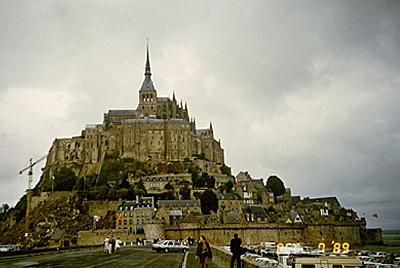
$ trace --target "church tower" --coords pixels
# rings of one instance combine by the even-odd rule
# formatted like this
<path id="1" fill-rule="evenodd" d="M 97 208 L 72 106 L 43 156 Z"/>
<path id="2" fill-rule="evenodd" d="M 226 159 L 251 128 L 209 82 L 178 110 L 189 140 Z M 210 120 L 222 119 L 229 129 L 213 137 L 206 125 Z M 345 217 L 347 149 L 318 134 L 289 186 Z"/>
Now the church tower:
<path id="1" fill-rule="evenodd" d="M 139 118 L 156 118 L 157 106 L 157 92 L 151 79 L 151 74 L 149 54 L 149 47 L 147 44 L 147 55 L 145 67 L 145 78 L 139 91 L 139 103 L 137 109 L 137 113 Z"/>

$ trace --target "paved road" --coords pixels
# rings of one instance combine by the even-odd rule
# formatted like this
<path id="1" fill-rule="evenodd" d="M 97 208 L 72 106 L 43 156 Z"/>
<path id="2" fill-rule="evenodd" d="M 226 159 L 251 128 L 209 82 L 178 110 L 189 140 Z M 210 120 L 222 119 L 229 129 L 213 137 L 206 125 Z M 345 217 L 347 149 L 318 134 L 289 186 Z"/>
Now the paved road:
<path id="1" fill-rule="evenodd" d="M 89 268 L 108 267 L 127 267 L 148 268 L 152 267 L 173 268 L 179 268 L 183 261 L 184 255 L 183 253 L 157 253 L 151 250 L 151 246 L 131 246 L 127 247 L 123 247 L 119 254 L 111 254 L 104 253 L 101 249 L 76 251 L 74 252 L 58 253 L 34 256 L 21 256 L 14 258 L 4 259 L 0 259 L 0 267 L 72 267 L 85 267 Z M 190 266 L 185 266 L 189 268 Z"/>

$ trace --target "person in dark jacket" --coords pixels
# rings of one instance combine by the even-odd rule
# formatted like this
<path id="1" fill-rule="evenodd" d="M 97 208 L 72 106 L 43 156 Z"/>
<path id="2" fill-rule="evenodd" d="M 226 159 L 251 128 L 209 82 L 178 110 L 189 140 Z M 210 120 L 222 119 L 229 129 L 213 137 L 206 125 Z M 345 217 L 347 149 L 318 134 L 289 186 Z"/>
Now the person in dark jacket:
<path id="1" fill-rule="evenodd" d="M 240 238 L 238 238 L 238 234 L 234 234 L 234 238 L 231 240 L 230 245 L 230 249 L 232 253 L 232 256 L 230 264 L 230 268 L 234 268 L 235 259 L 237 262 L 237 268 L 240 268 L 241 266 L 240 255 L 241 257 L 242 251 L 241 244 L 242 242 Z"/>
<path id="2" fill-rule="evenodd" d="M 201 268 L 208 268 L 209 262 L 212 258 L 212 254 L 211 249 L 209 244 L 206 240 L 206 237 L 203 235 L 201 235 L 200 238 L 197 248 L 196 253 L 196 261 L 199 257 L 200 259 L 200 264 Z"/>

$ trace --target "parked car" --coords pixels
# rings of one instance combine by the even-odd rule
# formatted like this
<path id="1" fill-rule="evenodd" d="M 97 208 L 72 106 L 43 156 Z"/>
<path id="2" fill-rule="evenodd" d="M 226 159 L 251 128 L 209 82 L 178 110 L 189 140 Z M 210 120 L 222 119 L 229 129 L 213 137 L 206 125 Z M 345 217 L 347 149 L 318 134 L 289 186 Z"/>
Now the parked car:
<path id="1" fill-rule="evenodd" d="M 177 241 L 171 240 L 165 240 L 163 241 L 162 241 L 152 245 L 152 250 L 155 250 L 157 253 L 162 252 L 168 253 L 169 252 L 182 252 L 184 253 L 189 250 L 189 247 Z"/>

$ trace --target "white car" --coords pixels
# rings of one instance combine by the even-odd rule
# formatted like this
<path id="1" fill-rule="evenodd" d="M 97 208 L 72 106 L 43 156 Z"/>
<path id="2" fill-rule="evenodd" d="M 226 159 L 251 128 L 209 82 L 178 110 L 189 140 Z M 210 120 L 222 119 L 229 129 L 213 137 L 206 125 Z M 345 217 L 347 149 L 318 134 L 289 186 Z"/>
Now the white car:
<path id="1" fill-rule="evenodd" d="M 164 240 L 162 241 L 161 241 L 152 245 L 152 250 L 155 250 L 157 253 L 162 252 L 168 253 L 169 252 L 180 252 L 184 253 L 189 250 L 189 247 L 177 241 L 173 240 Z"/>

